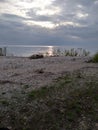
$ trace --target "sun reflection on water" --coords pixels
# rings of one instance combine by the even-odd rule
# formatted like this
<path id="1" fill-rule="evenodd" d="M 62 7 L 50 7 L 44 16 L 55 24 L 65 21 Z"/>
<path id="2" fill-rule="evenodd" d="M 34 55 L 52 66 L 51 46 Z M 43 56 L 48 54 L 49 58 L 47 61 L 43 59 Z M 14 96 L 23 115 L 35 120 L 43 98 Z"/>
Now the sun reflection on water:
<path id="1" fill-rule="evenodd" d="M 52 46 L 48 46 L 48 51 L 47 52 L 49 56 L 52 56 L 53 54 L 54 47 Z"/>

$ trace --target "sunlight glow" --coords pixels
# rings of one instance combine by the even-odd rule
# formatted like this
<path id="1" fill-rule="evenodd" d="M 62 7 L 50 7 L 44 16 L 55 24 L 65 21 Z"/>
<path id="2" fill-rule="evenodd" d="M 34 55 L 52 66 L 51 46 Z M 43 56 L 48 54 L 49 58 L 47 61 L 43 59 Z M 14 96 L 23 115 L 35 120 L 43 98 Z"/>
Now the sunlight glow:
<path id="1" fill-rule="evenodd" d="M 19 7 L 16 2 L 14 6 L 12 1 L 12 3 L 11 4 L 7 3 L 3 6 L 5 6 L 5 9 L 1 4 L 0 7 L 0 13 L 3 14 L 3 13 L 6 14 L 4 13 L 15 15 L 26 18 L 30 18 L 30 17 L 26 15 L 26 11 L 28 11 L 22 7 Z"/>
<path id="2" fill-rule="evenodd" d="M 53 7 L 49 9 L 45 9 L 36 11 L 36 14 L 39 15 L 55 15 L 59 13 L 60 13 L 61 9 L 60 11 L 60 8 L 56 7 Z"/>
<path id="3" fill-rule="evenodd" d="M 44 8 L 49 6 L 50 5 L 51 5 L 54 0 L 44 0 L 46 1 L 40 0 L 34 0 L 30 2 L 26 1 L 18 2 L 17 5 L 26 9 L 35 8 L 37 8 L 44 9 Z"/>
<path id="4" fill-rule="evenodd" d="M 54 0 L 43 0 L 45 1 L 41 0 L 34 0 L 31 4 L 34 6 L 32 7 L 36 6 L 34 7 L 38 7 L 42 9 L 50 5 L 51 5 Z"/>
<path id="5" fill-rule="evenodd" d="M 78 27 L 82 27 L 85 26 L 78 23 L 70 21 L 64 21 L 66 22 L 62 22 L 58 25 L 65 26 L 69 26 Z"/>
<path id="6" fill-rule="evenodd" d="M 77 16 L 79 18 L 85 18 L 89 15 L 86 13 L 79 13 L 78 11 Z"/>
<path id="7" fill-rule="evenodd" d="M 80 27 L 85 27 L 85 25 L 81 25 L 81 24 L 69 21 L 62 22 L 58 23 L 55 24 L 55 23 L 47 21 L 47 22 L 38 21 L 34 21 L 28 20 L 30 21 L 25 21 L 23 22 L 29 26 L 35 26 L 33 25 L 37 26 L 49 29 L 54 29 L 60 26 L 67 26 Z"/>
<path id="8" fill-rule="evenodd" d="M 51 22 L 46 22 L 36 21 L 32 21 L 28 20 L 30 21 L 24 21 L 24 23 L 30 26 L 35 26 L 33 25 L 37 26 L 44 27 L 42 28 L 54 29 L 57 25 Z"/>
<path id="9" fill-rule="evenodd" d="M 77 36 L 71 36 L 71 38 L 77 40 L 81 38 Z"/>
<path id="10" fill-rule="evenodd" d="M 48 55 L 51 56 L 53 55 L 53 46 L 48 46 L 49 50 L 48 48 Z"/>
<path id="11" fill-rule="evenodd" d="M 52 6 L 52 4 L 54 0 L 44 0 L 46 1 L 40 0 L 34 0 L 29 2 L 24 0 L 25 1 L 21 1 L 19 2 L 18 0 L 15 4 L 16 10 L 11 11 L 18 15 L 26 18 L 30 18 L 31 17 L 27 15 L 27 11 L 28 12 L 31 10 L 33 10 L 36 15 L 54 15 L 60 13 L 60 11 L 61 11 L 59 7 Z"/>
<path id="12" fill-rule="evenodd" d="M 79 4 L 79 5 L 76 6 L 81 9 L 83 8 L 83 6 Z"/>

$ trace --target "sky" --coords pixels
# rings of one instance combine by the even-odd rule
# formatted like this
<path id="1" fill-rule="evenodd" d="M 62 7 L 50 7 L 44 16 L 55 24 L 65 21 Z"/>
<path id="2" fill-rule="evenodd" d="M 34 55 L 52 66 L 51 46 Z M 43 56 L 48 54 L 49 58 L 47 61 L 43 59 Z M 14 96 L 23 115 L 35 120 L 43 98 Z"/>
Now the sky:
<path id="1" fill-rule="evenodd" d="M 91 45 L 98 46 L 98 0 L 0 0 L 0 45 L 87 45 L 85 44 Z"/>

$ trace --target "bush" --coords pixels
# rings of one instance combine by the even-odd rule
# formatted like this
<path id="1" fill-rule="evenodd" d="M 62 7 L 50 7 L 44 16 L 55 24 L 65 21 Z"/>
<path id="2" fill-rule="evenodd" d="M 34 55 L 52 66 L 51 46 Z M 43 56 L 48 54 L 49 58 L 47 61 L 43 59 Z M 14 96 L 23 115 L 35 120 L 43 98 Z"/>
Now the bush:
<path id="1" fill-rule="evenodd" d="M 73 49 L 65 50 L 67 49 L 63 50 L 58 49 L 53 51 L 53 56 L 89 56 L 90 52 L 86 50 L 81 48 L 76 48 L 78 49 L 71 48 Z M 47 52 L 47 54 L 48 54 L 48 53 Z"/>
<path id="2" fill-rule="evenodd" d="M 94 63 L 98 63 L 98 51 L 94 56 L 92 60 Z"/>

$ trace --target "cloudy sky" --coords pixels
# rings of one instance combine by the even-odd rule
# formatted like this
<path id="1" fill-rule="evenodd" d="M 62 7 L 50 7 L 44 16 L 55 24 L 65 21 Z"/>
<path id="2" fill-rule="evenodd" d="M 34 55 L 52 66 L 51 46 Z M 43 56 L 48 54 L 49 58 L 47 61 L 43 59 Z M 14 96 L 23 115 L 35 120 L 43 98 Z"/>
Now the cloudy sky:
<path id="1" fill-rule="evenodd" d="M 80 45 L 84 45 L 89 44 L 98 45 L 98 0 L 0 0 L 0 45 L 3 44 L 10 44 L 15 45 L 13 44 L 22 45 L 73 45 L 77 44 Z"/>

